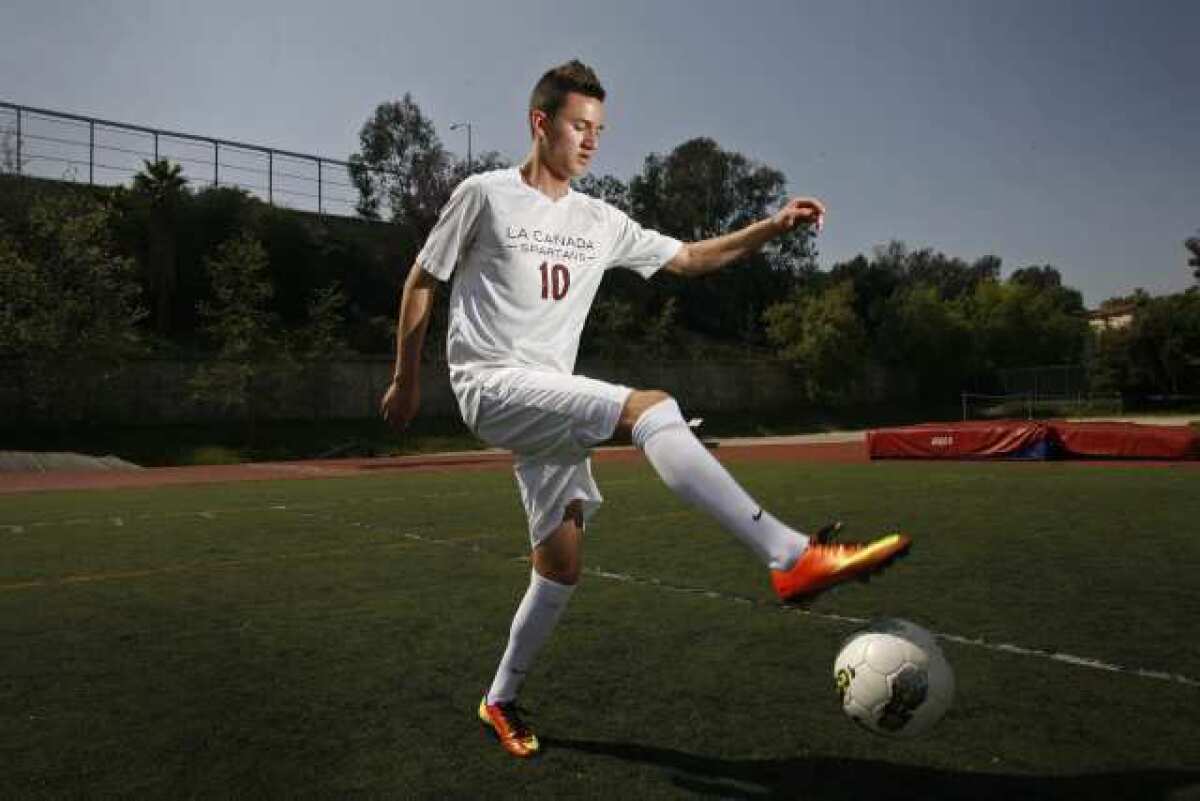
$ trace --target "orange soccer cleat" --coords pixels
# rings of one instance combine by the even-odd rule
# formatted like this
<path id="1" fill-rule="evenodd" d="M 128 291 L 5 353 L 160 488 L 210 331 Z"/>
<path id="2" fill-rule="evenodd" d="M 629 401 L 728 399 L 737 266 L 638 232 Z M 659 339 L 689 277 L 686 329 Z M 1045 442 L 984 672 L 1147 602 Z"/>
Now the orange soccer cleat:
<path id="1" fill-rule="evenodd" d="M 890 563 L 907 552 L 911 545 L 911 539 L 905 534 L 893 533 L 869 543 L 832 544 L 814 539 L 793 566 L 789 570 L 771 571 L 772 586 L 782 601 L 793 602 L 806 600 L 835 585 L 851 579 L 864 580 L 886 568 Z"/>
<path id="2" fill-rule="evenodd" d="M 493 732 L 504 749 L 514 756 L 522 758 L 531 757 L 539 751 L 539 743 L 537 737 L 521 719 L 517 711 L 515 703 L 509 702 L 488 705 L 486 693 L 478 706 L 478 716 L 482 724 Z"/>

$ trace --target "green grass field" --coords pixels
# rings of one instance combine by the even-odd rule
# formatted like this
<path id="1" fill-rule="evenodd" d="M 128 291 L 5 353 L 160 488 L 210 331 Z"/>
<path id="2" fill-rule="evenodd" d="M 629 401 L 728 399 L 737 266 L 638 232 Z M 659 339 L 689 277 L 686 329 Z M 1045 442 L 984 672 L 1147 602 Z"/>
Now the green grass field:
<path id="1" fill-rule="evenodd" d="M 443 798 L 1156 799 L 1200 798 L 1200 469 L 1063 464 L 818 464 L 732 462 L 732 470 L 772 512 L 804 524 L 841 516 L 851 539 L 897 524 L 915 536 L 913 553 L 878 580 L 828 593 L 803 612 L 774 605 L 763 571 L 735 541 L 677 502 L 644 465 L 596 465 L 607 503 L 588 532 L 587 574 L 522 696 L 546 746 L 532 763 L 512 760 L 478 729 L 473 710 L 503 648 L 511 615 L 527 581 L 526 534 L 509 472 L 388 474 L 361 478 L 0 496 L 0 798 Z M 929 737 L 903 742 L 875 738 L 854 727 L 838 709 L 830 669 L 839 642 L 861 617 L 904 616 L 941 633 L 958 681 L 957 705 Z M 1056 652 L 1171 676 L 1112 671 L 1047 657 Z"/>

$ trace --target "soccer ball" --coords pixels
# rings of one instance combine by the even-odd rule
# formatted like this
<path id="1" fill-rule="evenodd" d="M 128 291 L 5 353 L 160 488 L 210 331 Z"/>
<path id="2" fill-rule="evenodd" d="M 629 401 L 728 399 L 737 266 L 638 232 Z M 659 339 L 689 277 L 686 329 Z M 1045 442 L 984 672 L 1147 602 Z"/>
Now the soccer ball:
<path id="1" fill-rule="evenodd" d="M 834 662 L 834 678 L 844 711 L 854 721 L 874 733 L 899 738 L 915 737 L 927 731 L 942 718 L 951 705 L 955 689 L 954 674 L 932 634 L 911 622 L 900 619 L 884 619 L 852 634 L 845 640 Z"/>

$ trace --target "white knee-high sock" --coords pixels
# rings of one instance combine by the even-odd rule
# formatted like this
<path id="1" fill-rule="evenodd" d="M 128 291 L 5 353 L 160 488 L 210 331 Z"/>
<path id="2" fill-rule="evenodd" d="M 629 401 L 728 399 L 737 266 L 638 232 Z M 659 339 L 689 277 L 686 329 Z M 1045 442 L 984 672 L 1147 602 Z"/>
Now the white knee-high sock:
<path id="1" fill-rule="evenodd" d="M 565 585 L 549 580 L 533 570 L 529 586 L 513 618 L 507 646 L 487 695 L 488 703 L 508 702 L 514 700 L 534 659 L 554 628 L 575 589 L 574 585 Z"/>
<path id="2" fill-rule="evenodd" d="M 634 443 L 641 449 L 662 479 L 677 495 L 711 515 L 727 530 L 739 537 L 770 569 L 781 570 L 791 567 L 807 547 L 808 538 L 787 526 L 766 512 L 741 487 L 695 436 L 687 425 L 676 402 L 669 398 L 646 410 L 635 423 L 632 433 Z"/>

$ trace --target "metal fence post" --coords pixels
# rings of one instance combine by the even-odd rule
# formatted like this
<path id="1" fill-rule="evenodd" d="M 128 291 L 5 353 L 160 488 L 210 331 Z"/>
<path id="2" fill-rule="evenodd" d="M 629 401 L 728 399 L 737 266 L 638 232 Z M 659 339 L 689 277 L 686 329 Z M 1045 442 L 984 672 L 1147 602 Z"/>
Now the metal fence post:
<path id="1" fill-rule="evenodd" d="M 114 142 L 107 144 L 97 142 L 96 128 L 105 128 L 122 133 L 134 132 L 151 140 L 154 163 L 171 156 L 163 153 L 162 136 L 170 137 L 173 141 L 191 146 L 209 145 L 213 147 L 213 169 L 211 186 L 220 187 L 220 146 L 225 143 L 235 150 L 245 150 L 268 155 L 268 176 L 267 197 L 269 205 L 274 206 L 274 152 L 298 162 L 317 163 L 318 212 L 324 216 L 324 162 L 328 161 L 348 174 L 353 164 L 308 153 L 299 153 L 202 135 L 144 126 L 29 106 L 23 106 L 0 99 L 0 110 L 8 110 L 16 116 L 15 173 L 24 174 L 24 130 L 27 113 L 39 118 L 43 115 L 54 121 L 68 121 L 76 126 L 67 139 L 48 139 L 73 149 L 46 153 L 36 151 L 31 160 L 65 164 L 69 168 L 54 180 L 82 183 L 74 148 L 88 145 L 88 183 L 96 186 L 96 166 L 107 172 L 99 177 L 105 186 L 114 183 L 110 172 L 136 174 L 136 169 L 110 164 L 97 164 L 96 150 L 129 152 L 141 159 L 150 154 L 140 150 L 125 151 Z M 88 127 L 88 142 L 82 142 L 74 138 L 78 125 Z M 344 202 L 335 189 L 335 215 L 340 215 L 340 204 Z M 281 193 L 305 197 L 304 192 L 290 192 L 286 183 Z M 307 176 L 295 176 L 285 175 L 305 183 L 314 179 Z M 250 191 L 261 197 L 261 187 L 253 187 Z M 198 171 L 189 171 L 194 180 L 200 180 Z M 285 207 L 292 206 L 288 198 L 280 198 Z M 239 178 L 235 175 L 230 186 L 239 186 Z M 248 169 L 234 162 L 233 170 Z M 33 174 L 41 174 L 42 167 L 34 167 Z M 335 179 L 332 185 L 336 187 L 345 186 Z M 41 139 L 35 132 L 34 139 Z"/>

